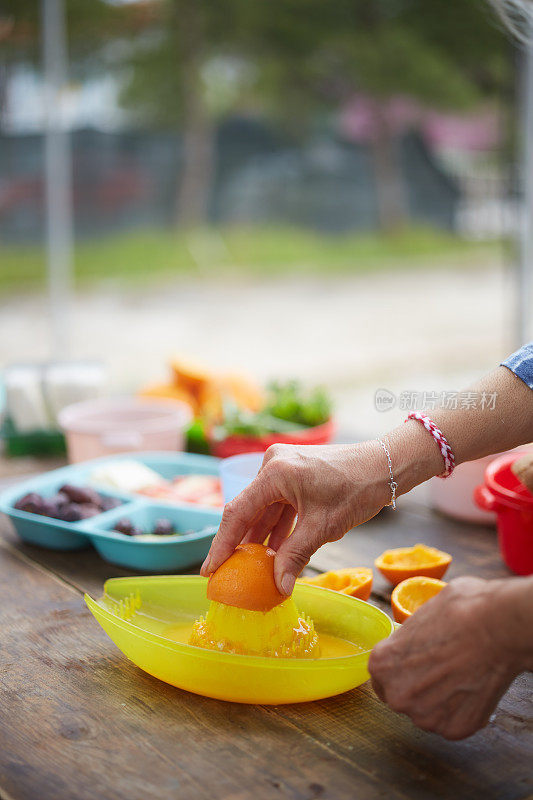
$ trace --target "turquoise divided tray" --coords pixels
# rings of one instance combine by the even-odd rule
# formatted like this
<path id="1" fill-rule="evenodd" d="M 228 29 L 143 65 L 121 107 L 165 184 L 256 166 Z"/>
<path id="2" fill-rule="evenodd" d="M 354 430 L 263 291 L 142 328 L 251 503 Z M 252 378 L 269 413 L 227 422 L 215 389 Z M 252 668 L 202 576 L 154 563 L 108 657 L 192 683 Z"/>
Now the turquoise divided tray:
<path id="1" fill-rule="evenodd" d="M 119 460 L 134 459 L 153 469 L 167 479 L 192 473 L 219 475 L 219 459 L 207 456 L 184 453 L 160 452 L 139 453 L 125 453 L 67 466 L 17 484 L 0 494 L 0 511 L 8 516 L 21 540 L 50 549 L 66 551 L 77 551 L 92 545 L 105 560 L 113 564 L 141 571 L 174 572 L 200 563 L 206 556 L 221 519 L 223 510 L 194 504 L 176 504 L 139 495 L 106 489 L 90 484 L 103 495 L 115 497 L 123 501 L 121 506 L 79 522 L 66 522 L 15 509 L 14 504 L 18 499 L 29 492 L 36 492 L 46 497 L 54 495 L 62 484 L 68 483 L 81 486 L 89 485 L 88 478 L 96 466 Z M 127 517 L 142 528 L 150 528 L 157 518 L 164 517 L 170 519 L 178 530 L 188 532 L 173 538 L 145 541 L 113 531 L 114 524 L 122 517 Z"/>

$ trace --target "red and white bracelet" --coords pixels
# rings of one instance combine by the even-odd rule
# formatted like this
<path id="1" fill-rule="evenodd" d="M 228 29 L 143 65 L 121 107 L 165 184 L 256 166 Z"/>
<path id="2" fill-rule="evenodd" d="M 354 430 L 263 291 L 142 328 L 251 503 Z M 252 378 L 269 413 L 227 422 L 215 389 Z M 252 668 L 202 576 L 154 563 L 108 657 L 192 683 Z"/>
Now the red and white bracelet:
<path id="1" fill-rule="evenodd" d="M 445 470 L 439 477 L 444 478 L 449 477 L 455 468 L 455 458 L 451 448 L 443 433 L 431 419 L 425 414 L 418 411 L 414 411 L 409 414 L 405 421 L 412 419 L 416 420 L 422 423 L 425 428 L 431 435 L 437 444 L 443 458 Z"/>

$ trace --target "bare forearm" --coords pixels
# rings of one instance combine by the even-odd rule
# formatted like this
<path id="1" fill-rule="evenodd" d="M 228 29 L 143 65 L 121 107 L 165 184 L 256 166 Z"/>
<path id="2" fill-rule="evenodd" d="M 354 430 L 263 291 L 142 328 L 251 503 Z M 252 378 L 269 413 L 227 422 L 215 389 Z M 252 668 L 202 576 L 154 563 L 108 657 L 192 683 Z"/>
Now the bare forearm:
<path id="1" fill-rule="evenodd" d="M 533 441 L 533 391 L 505 367 L 499 367 L 467 390 L 476 393 L 478 397 L 495 395 L 495 406 L 477 403 L 473 409 L 441 410 L 431 412 L 430 416 L 445 435 L 453 451 L 457 464 L 509 449 Z M 443 462 L 438 447 L 426 430 L 417 421 L 411 420 L 395 429 L 386 437 L 390 447 L 398 483 L 398 494 L 402 494 L 429 478 L 443 472 Z"/>
<path id="2" fill-rule="evenodd" d="M 533 391 L 506 367 L 500 366 L 469 389 L 481 397 L 484 392 L 488 396 L 495 395 L 494 407 L 481 408 L 479 403 L 475 409 L 455 411 L 439 411 L 434 416 L 435 421 L 445 434 L 456 457 L 456 463 L 468 461 L 515 447 L 533 441 Z"/>

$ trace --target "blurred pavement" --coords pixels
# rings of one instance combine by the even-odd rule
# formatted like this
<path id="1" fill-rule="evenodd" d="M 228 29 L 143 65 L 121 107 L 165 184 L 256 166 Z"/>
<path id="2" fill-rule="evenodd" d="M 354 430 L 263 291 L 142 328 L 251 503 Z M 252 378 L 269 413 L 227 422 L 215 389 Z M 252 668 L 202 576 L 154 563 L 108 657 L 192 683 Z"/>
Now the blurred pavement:
<path id="1" fill-rule="evenodd" d="M 245 282 L 241 276 L 233 280 L 164 283 L 125 287 L 111 283 L 77 293 L 72 307 L 70 353 L 74 357 L 103 358 L 108 366 L 112 390 L 132 390 L 149 381 L 166 378 L 166 360 L 174 354 L 197 358 L 216 369 L 242 369 L 262 381 L 271 377 L 298 377 L 309 383 L 323 383 L 332 390 L 338 404 L 339 429 L 366 436 L 386 430 L 406 415 L 397 410 L 381 413 L 374 409 L 374 392 L 379 386 L 397 393 L 406 390 L 458 390 L 500 361 L 512 348 L 512 285 L 501 264 L 493 262 L 481 269 L 398 272 L 353 276 L 313 277 L 307 276 Z M 45 298 L 31 295 L 6 298 L 0 302 L 0 364 L 47 359 L 49 343 L 48 312 Z"/>

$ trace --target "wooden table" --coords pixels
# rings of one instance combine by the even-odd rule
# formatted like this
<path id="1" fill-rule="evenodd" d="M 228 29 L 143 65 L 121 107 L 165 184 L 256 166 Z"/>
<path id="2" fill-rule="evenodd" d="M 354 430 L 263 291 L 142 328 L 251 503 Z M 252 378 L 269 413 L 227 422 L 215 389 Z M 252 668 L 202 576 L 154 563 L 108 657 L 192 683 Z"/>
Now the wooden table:
<path id="1" fill-rule="evenodd" d="M 513 800 L 533 796 L 532 674 L 519 677 L 502 700 L 489 726 L 466 741 L 451 743 L 416 729 L 408 719 L 392 712 L 376 698 L 369 684 L 340 696 L 315 703 L 274 707 L 257 707 L 220 702 L 186 693 L 152 678 L 127 661 L 92 618 L 83 601 L 83 591 L 99 597 L 105 578 L 131 573 L 104 563 L 92 550 L 75 553 L 56 553 L 20 543 L 5 519 L 0 524 L 0 794 L 2 800 L 131 800 L 297 799 L 391 798 Z M 494 530 L 448 521 L 408 498 L 401 499 L 399 512 L 383 511 L 378 518 L 324 549 L 312 560 L 314 569 L 370 564 L 384 548 L 421 541 L 448 549 L 455 556 L 449 575 L 472 574 L 489 578 L 507 574 L 499 559 Z M 377 575 L 372 601 L 388 609 L 388 589 Z"/>

